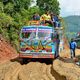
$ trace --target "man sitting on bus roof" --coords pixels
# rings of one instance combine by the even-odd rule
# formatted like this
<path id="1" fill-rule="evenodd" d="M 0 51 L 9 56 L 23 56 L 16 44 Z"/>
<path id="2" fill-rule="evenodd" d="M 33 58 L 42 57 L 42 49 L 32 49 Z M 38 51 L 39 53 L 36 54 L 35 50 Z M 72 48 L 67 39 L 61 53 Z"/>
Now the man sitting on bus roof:
<path id="1" fill-rule="evenodd" d="M 37 20 L 35 21 L 40 20 L 40 15 L 38 13 L 34 13 L 34 16 L 33 14 L 32 20 Z"/>
<path id="2" fill-rule="evenodd" d="M 51 22 L 51 17 L 49 13 L 49 11 L 48 11 L 40 17 L 40 20 L 43 21 L 41 22 L 45 24 L 48 23 L 52 25 L 53 25 L 52 20 Z"/>

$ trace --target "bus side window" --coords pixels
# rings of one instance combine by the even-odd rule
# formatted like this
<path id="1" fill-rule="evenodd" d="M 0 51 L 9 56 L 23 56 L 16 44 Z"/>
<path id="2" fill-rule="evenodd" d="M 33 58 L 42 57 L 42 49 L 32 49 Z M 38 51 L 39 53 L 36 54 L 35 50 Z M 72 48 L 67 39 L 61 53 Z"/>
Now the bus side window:
<path id="1" fill-rule="evenodd" d="M 28 38 L 30 35 L 30 33 L 25 32 L 27 33 L 22 33 L 22 38 Z"/>
<path id="2" fill-rule="evenodd" d="M 25 38 L 29 38 L 30 34 L 31 33 L 27 32 L 25 34 Z"/>
<path id="3" fill-rule="evenodd" d="M 22 33 L 22 38 L 25 38 L 25 33 Z"/>

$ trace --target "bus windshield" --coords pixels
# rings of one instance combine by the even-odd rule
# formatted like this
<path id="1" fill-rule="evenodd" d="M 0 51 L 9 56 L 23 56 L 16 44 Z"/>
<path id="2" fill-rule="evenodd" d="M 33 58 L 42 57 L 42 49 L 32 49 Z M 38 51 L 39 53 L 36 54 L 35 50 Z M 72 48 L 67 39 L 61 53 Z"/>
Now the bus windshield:
<path id="1" fill-rule="evenodd" d="M 35 30 L 31 28 L 32 29 L 25 29 L 27 30 L 24 29 L 21 34 L 21 36 L 24 40 L 24 38 L 30 39 L 38 37 L 40 39 L 44 39 L 51 38 L 51 35 L 52 29 L 47 29 L 35 28 Z"/>

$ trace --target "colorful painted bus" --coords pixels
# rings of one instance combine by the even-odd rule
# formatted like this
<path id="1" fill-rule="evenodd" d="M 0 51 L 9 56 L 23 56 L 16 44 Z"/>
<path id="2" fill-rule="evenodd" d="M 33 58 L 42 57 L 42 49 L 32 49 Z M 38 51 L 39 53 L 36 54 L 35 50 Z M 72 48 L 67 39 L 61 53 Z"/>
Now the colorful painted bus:
<path id="1" fill-rule="evenodd" d="M 20 50 L 19 57 L 22 58 L 54 58 L 54 55 L 57 54 L 58 54 L 59 39 L 57 32 L 54 30 L 54 28 L 47 26 L 37 25 L 39 26 L 36 25 L 32 25 L 34 26 L 23 26 L 20 33 Z"/>

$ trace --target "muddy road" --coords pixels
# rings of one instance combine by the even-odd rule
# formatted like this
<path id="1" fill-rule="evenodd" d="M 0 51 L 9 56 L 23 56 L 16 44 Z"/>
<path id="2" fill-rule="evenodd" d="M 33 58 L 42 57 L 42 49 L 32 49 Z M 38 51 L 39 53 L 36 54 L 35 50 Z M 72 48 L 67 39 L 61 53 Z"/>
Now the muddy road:
<path id="1" fill-rule="evenodd" d="M 16 59 L 8 61 L 4 63 L 1 63 L 0 66 L 0 80 L 80 80 L 80 67 L 74 64 L 73 60 L 71 59 L 66 59 L 60 58 L 55 60 L 54 59 L 51 63 L 51 60 L 50 62 L 46 60 L 45 62 L 43 61 L 38 60 L 34 61 L 36 60 L 31 60 L 30 62 L 30 60 L 25 64 L 21 64 L 21 62 L 20 62 L 21 60 L 14 60 Z"/>
<path id="2" fill-rule="evenodd" d="M 48 60 L 48 62 L 46 61 L 45 63 L 43 60 L 43 62 L 38 60 L 34 61 L 33 60 L 25 64 L 22 64 L 18 61 L 14 61 L 16 60 L 12 61 L 14 60 L 10 61 L 8 61 L 4 63 L 1 63 L 0 66 L 0 80 L 66 80 L 66 77 L 59 75 L 53 68 L 51 61 L 50 60 L 50 64 Z"/>

